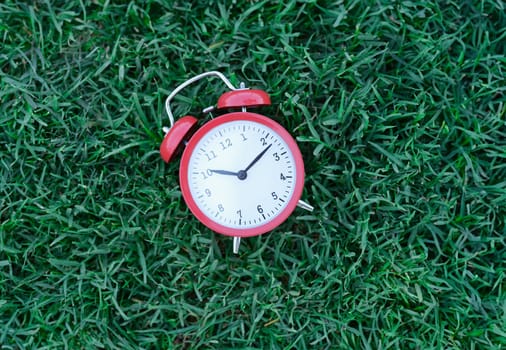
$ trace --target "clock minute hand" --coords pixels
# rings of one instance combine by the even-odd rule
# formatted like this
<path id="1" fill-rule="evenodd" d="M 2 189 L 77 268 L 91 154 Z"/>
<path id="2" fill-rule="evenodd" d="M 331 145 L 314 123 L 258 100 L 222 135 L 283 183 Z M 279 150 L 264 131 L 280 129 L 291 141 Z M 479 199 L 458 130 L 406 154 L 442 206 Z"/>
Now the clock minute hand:
<path id="1" fill-rule="evenodd" d="M 272 145 L 273 144 L 271 144 L 267 146 L 261 153 L 256 156 L 253 160 L 243 171 L 246 172 L 257 162 L 262 158 L 262 157 L 268 150 Z"/>

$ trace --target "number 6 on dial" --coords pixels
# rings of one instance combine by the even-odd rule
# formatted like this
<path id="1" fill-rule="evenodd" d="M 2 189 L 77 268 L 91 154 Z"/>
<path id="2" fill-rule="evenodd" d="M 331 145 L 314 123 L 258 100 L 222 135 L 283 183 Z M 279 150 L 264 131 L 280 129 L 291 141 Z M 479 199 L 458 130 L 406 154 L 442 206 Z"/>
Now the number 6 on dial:
<path id="1" fill-rule="evenodd" d="M 237 89 L 219 72 L 207 72 L 188 80 L 173 91 L 166 100 L 166 107 L 172 126 L 167 132 L 160 148 L 162 158 L 168 163 L 181 144 L 186 144 L 181 160 L 179 175 L 182 194 L 191 212 L 206 226 L 217 233 L 234 237 L 234 253 L 238 252 L 240 238 L 260 235 L 272 230 L 284 222 L 293 211 L 297 205 L 309 210 L 313 209 L 310 205 L 300 200 L 304 183 L 304 166 L 301 153 L 294 139 L 280 124 L 265 116 L 247 111 L 246 107 L 256 107 L 270 104 L 270 98 L 264 91 L 247 89 L 242 86 Z M 231 90 L 220 97 L 217 104 L 217 109 L 236 109 L 237 111 L 224 114 L 209 121 L 196 130 L 197 119 L 188 115 L 174 122 L 169 102 L 178 92 L 191 83 L 208 76 L 218 76 Z"/>

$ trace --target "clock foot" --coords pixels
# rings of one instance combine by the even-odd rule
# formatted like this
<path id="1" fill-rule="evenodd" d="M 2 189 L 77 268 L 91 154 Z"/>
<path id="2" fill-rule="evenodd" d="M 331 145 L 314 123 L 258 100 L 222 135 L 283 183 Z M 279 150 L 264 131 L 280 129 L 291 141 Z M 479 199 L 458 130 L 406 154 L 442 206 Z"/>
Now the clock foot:
<path id="1" fill-rule="evenodd" d="M 311 212 L 314 210 L 314 207 L 307 203 L 301 200 L 299 200 L 297 204 L 297 206 L 303 209 L 307 210 Z"/>
<path id="2" fill-rule="evenodd" d="M 233 240 L 233 252 L 234 254 L 238 254 L 239 252 L 240 243 L 241 239 L 240 237 L 234 237 Z"/>

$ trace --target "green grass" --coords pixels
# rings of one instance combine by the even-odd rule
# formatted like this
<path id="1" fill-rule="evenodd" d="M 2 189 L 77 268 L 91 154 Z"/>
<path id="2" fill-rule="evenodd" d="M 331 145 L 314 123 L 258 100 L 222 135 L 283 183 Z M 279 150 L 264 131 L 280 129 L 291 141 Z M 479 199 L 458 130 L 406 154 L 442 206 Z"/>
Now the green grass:
<path id="1" fill-rule="evenodd" d="M 0 349 L 162 349 L 506 349 L 506 8 L 502 1 L 287 1 L 198 2 L 150 0 L 143 2 L 6 0 L 0 4 Z M 231 239 L 212 233 L 191 216 L 181 196 L 177 178 L 178 162 L 165 165 L 158 155 L 162 125 L 168 124 L 163 101 L 175 86 L 192 76 L 208 70 L 220 70 L 237 84 L 241 81 L 270 92 L 274 106 L 262 111 L 282 123 L 297 139 L 304 156 L 307 176 L 303 198 L 317 207 L 311 215 L 299 209 L 274 232 L 243 241 L 239 256 L 232 255 Z M 175 117 L 191 112 L 206 120 L 200 109 L 214 103 L 224 89 L 216 80 L 191 86 L 174 104 Z"/>

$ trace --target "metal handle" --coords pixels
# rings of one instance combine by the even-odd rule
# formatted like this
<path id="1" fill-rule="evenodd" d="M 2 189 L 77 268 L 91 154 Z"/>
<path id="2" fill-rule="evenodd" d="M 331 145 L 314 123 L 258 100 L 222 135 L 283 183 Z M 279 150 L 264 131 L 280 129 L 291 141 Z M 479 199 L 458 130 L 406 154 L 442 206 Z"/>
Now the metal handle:
<path id="1" fill-rule="evenodd" d="M 214 76 L 219 77 L 227 86 L 231 90 L 239 90 L 234 87 L 230 81 L 221 73 L 217 71 L 210 71 L 198 75 L 194 77 L 189 79 L 175 88 L 172 92 L 167 98 L 165 104 L 166 111 L 169 118 L 171 128 L 174 124 L 174 117 L 171 110 L 170 105 L 171 100 L 182 90 L 189 85 L 197 81 L 207 77 Z"/>

